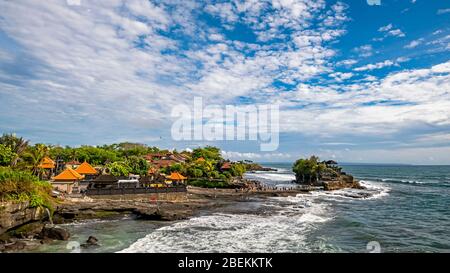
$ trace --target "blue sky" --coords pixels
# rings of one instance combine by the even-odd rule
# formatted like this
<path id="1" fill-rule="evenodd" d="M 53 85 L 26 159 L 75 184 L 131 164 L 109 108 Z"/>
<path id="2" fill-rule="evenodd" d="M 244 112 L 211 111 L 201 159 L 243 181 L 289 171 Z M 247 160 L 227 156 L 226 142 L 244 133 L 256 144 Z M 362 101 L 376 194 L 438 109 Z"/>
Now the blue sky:
<path id="1" fill-rule="evenodd" d="M 312 154 L 347 162 L 381 162 L 424 164 L 450 164 L 450 2 L 445 0 L 381 0 L 381 5 L 368 5 L 367 0 L 329 1 L 294 0 L 252 1 L 175 1 L 119 0 L 105 1 L 81 0 L 79 5 L 68 5 L 73 1 L 59 0 L 43 1 L 0 1 L 0 132 L 14 132 L 36 142 L 65 145 L 102 144 L 129 140 L 167 148 L 185 149 L 207 144 L 220 146 L 231 159 L 245 158 L 260 161 L 289 161 Z M 172 106 L 179 103 L 192 104 L 194 96 L 201 96 L 206 104 L 280 104 L 280 146 L 276 152 L 259 153 L 259 143 L 252 141 L 202 142 L 175 142 L 170 135 Z"/>

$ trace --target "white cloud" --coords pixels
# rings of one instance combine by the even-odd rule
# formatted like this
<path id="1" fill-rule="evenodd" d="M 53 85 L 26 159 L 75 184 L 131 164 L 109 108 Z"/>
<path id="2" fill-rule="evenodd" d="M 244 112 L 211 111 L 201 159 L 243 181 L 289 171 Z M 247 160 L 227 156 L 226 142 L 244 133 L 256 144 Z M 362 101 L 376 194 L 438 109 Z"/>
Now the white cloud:
<path id="1" fill-rule="evenodd" d="M 380 62 L 373 64 L 368 64 L 364 66 L 358 67 L 353 70 L 357 71 L 365 71 L 379 69 L 386 67 L 393 66 L 398 66 L 399 64 L 400 63 L 405 62 L 410 60 L 409 58 L 403 57 L 399 57 L 394 61 L 390 60 L 386 60 L 382 62 Z"/>
<path id="2" fill-rule="evenodd" d="M 380 32 L 385 32 L 390 30 L 394 27 L 393 26 L 392 24 L 388 24 L 388 25 L 380 27 L 378 30 Z"/>
<path id="3" fill-rule="evenodd" d="M 345 59 L 347 60 L 343 60 L 336 63 L 337 66 L 344 66 L 349 67 L 357 63 L 358 61 L 354 59 Z"/>
<path id="4" fill-rule="evenodd" d="M 414 40 L 410 42 L 410 43 L 403 47 L 410 49 L 414 48 L 418 46 L 423 43 L 424 39 L 423 38 L 419 38 L 421 39 Z"/>
<path id="5" fill-rule="evenodd" d="M 440 15 L 448 13 L 450 13 L 450 8 L 448 9 L 438 9 L 437 14 Z"/>
<path id="6" fill-rule="evenodd" d="M 369 57 L 373 55 L 373 49 L 372 45 L 368 44 L 365 44 L 367 45 L 363 45 L 355 48 L 352 50 L 357 53 L 360 57 Z"/>
<path id="7" fill-rule="evenodd" d="M 300 86 L 295 94 L 285 95 L 283 105 L 290 106 L 289 102 L 301 102 L 306 107 L 299 109 L 285 108 L 281 113 L 282 131 L 289 132 L 297 132 L 317 138 L 328 139 L 336 139 L 339 134 L 347 139 L 351 136 L 372 136 L 376 139 L 383 137 L 387 139 L 405 137 L 404 131 L 409 132 L 405 135 L 414 139 L 407 141 L 412 145 L 419 145 L 411 134 L 422 137 L 428 135 L 427 128 L 431 127 L 435 129 L 440 128 L 444 130 L 450 126 L 450 114 L 448 110 L 450 106 L 450 61 L 427 69 L 407 70 L 391 74 L 386 78 L 372 82 L 349 85 L 343 90 L 332 86 L 323 87 L 306 85 Z"/>
<path id="8" fill-rule="evenodd" d="M 336 81 L 341 82 L 348 79 L 352 78 L 354 75 L 353 73 L 349 72 L 345 73 L 341 72 L 336 72 L 329 75 L 334 78 Z"/>
<path id="9" fill-rule="evenodd" d="M 388 36 L 400 37 L 404 37 L 406 36 L 404 32 L 397 28 L 393 28 L 395 27 L 391 24 L 388 24 L 388 25 L 380 27 L 378 30 L 379 32 L 383 32 L 385 33 L 385 37 Z"/>

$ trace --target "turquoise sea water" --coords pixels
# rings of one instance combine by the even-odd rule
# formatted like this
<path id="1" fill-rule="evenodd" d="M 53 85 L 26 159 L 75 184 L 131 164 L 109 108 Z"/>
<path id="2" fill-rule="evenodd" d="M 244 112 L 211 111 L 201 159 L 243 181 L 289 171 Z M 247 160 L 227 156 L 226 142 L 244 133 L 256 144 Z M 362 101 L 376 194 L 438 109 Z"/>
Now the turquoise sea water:
<path id="1" fill-rule="evenodd" d="M 97 252 L 304 252 L 369 252 L 374 244 L 382 252 L 450 252 L 450 166 L 401 166 L 345 165 L 342 169 L 358 178 L 367 190 L 342 190 L 330 192 L 317 192 L 290 197 L 275 197 L 262 201 L 255 199 L 237 203 L 232 206 L 205 213 L 188 220 L 164 224 L 133 220 L 128 218 L 111 221 L 88 221 L 64 226 L 74 234 L 72 239 L 81 242 L 91 234 L 100 239 L 101 247 L 82 251 Z M 275 172 L 259 172 L 246 174 L 248 178 L 256 179 L 268 185 L 280 187 L 291 187 L 294 176 L 290 169 L 291 164 L 263 164 L 279 170 Z M 49 246 L 44 246 L 36 251 L 68 251 L 65 243 L 60 242 Z M 356 198 L 362 193 L 369 195 L 366 199 Z"/>

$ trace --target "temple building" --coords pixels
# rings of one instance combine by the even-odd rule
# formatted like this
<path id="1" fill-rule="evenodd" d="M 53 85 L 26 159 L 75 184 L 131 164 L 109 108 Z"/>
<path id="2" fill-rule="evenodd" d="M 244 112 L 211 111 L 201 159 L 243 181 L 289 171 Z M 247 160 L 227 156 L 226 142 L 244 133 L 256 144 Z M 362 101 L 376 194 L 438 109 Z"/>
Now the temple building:
<path id="1" fill-rule="evenodd" d="M 65 165 L 66 168 L 76 169 L 77 168 L 82 164 L 76 160 L 71 160 L 73 161 L 66 162 Z"/>
<path id="2" fill-rule="evenodd" d="M 220 170 L 223 171 L 228 171 L 230 170 L 232 166 L 230 162 L 224 162 L 221 167 Z"/>
<path id="3" fill-rule="evenodd" d="M 38 167 L 44 170 L 44 176 L 47 176 L 47 178 L 50 178 L 53 174 L 55 170 L 56 166 L 56 164 L 52 159 L 48 157 L 44 157 L 44 158 Z"/>
<path id="4" fill-rule="evenodd" d="M 79 190 L 79 182 L 85 177 L 74 170 L 70 168 L 68 168 L 58 175 L 54 177 L 52 182 L 51 183 L 54 187 L 56 189 L 63 192 L 70 194 L 74 192 L 78 192 Z"/>
<path id="5" fill-rule="evenodd" d="M 91 166 L 90 164 L 85 161 L 77 168 L 75 170 L 78 174 L 83 175 L 85 180 L 91 180 L 96 177 L 98 173 L 96 169 Z"/>
<path id="6" fill-rule="evenodd" d="M 166 183 L 169 184 L 174 184 L 172 183 L 178 184 L 182 184 L 186 181 L 187 177 L 184 176 L 177 172 L 173 172 L 168 176 L 166 178 Z"/>

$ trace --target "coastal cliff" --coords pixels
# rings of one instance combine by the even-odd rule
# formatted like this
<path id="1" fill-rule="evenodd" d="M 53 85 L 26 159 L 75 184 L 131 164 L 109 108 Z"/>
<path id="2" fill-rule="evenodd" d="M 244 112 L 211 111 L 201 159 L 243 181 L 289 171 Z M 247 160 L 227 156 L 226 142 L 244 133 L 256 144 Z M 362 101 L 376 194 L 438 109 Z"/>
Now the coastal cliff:
<path id="1" fill-rule="evenodd" d="M 0 203 L 0 234 L 2 234 L 8 230 L 34 221 L 39 221 L 49 216 L 48 215 L 44 208 L 38 207 L 30 207 L 29 201 L 17 203 L 13 202 L 4 202 Z"/>

